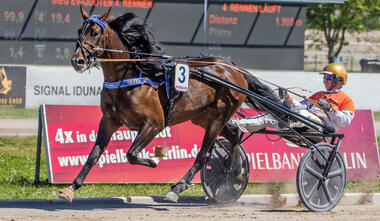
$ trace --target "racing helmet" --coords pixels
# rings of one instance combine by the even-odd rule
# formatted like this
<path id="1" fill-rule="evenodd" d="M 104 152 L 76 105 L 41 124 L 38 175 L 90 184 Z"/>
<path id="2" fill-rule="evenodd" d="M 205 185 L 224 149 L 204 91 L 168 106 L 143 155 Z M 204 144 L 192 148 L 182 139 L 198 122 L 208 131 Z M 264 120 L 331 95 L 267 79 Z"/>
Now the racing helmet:
<path id="1" fill-rule="evenodd" d="M 323 70 L 320 74 L 328 74 L 335 75 L 337 79 L 340 79 L 340 82 L 339 82 L 341 85 L 345 85 L 347 81 L 347 73 L 346 69 L 342 65 L 334 63 L 329 63 L 331 64 L 326 65 Z"/>

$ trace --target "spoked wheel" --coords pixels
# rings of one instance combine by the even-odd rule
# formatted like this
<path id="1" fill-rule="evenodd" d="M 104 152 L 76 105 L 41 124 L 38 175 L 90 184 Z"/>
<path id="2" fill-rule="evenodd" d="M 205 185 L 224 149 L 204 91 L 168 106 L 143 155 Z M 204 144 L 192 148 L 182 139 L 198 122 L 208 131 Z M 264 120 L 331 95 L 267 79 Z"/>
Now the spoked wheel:
<path id="1" fill-rule="evenodd" d="M 333 162 L 330 170 L 325 178 L 323 175 L 325 169 L 327 165 L 327 161 L 332 153 L 333 147 L 331 144 L 324 143 L 314 145 L 320 150 L 313 149 L 309 149 L 303 156 L 298 167 L 297 174 L 297 188 L 299 196 L 306 207 L 313 211 L 318 212 L 329 211 L 335 207 L 342 197 L 346 184 L 346 168 L 341 154 L 337 152 L 332 162 Z"/>
<path id="2" fill-rule="evenodd" d="M 220 145 L 218 142 L 215 142 L 211 155 L 208 161 L 201 170 L 201 179 L 203 188 L 206 194 L 210 200 L 219 203 L 228 203 L 236 201 L 240 197 L 244 191 L 247 185 L 249 177 L 249 162 L 245 151 L 241 145 L 240 148 L 240 158 L 244 171 L 243 177 L 238 179 L 231 168 L 232 149 L 231 145 L 227 139 L 223 138 L 219 138 Z"/>

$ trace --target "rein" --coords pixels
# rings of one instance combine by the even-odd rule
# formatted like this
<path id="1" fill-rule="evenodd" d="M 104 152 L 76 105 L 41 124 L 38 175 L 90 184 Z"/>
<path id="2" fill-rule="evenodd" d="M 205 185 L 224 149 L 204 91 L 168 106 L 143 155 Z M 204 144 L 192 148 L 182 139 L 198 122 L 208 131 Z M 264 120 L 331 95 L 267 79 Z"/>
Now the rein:
<path id="1" fill-rule="evenodd" d="M 193 63 L 193 67 L 200 64 L 209 65 L 219 65 L 227 67 L 246 75 L 252 76 L 248 71 L 226 63 L 220 62 L 211 61 L 187 60 L 179 58 L 176 58 L 169 56 L 153 54 L 138 52 L 134 52 L 119 50 L 99 48 L 100 41 L 104 40 L 104 32 L 106 27 L 105 23 L 99 20 L 99 16 L 92 16 L 84 22 L 87 23 L 85 29 L 87 29 L 89 22 L 93 22 L 100 26 L 102 30 L 102 34 L 98 41 L 97 46 L 85 41 L 82 38 L 84 34 L 84 30 L 82 33 L 78 41 L 77 42 L 84 55 L 84 48 L 90 55 L 86 60 L 96 59 L 101 62 L 159 62 L 163 60 L 170 59 L 184 62 L 189 64 Z M 98 51 L 102 51 L 118 53 L 124 53 L 144 56 L 155 57 L 153 58 L 136 58 L 120 59 L 98 58 L 94 55 Z M 329 120 L 331 119 L 327 111 L 322 108 L 316 101 L 307 97 L 294 92 L 275 84 L 264 79 L 254 76 L 254 77 L 267 83 L 271 85 L 282 89 L 309 102 L 323 111 Z M 105 82 L 105 85 L 109 85 L 111 87 L 115 87 L 108 84 L 111 83 L 119 84 L 120 88 L 120 83 L 126 85 L 133 85 L 140 80 L 137 84 L 142 84 L 141 80 L 134 79 L 131 81 L 125 82 L 121 80 L 117 82 Z M 92 53 L 88 48 L 83 45 L 83 43 L 90 44 L 93 48 Z M 90 66 L 89 62 L 87 62 L 89 65 Z"/>
<path id="2" fill-rule="evenodd" d="M 163 60 L 164 59 L 117 59 L 101 58 L 97 58 L 96 60 L 100 61 L 101 62 L 127 62 L 125 61 L 134 62 L 159 62 Z"/>
<path id="3" fill-rule="evenodd" d="M 330 115 L 328 114 L 326 110 L 321 107 L 321 105 L 319 105 L 317 101 L 306 97 L 307 96 L 301 95 L 299 94 L 282 87 L 278 85 L 261 78 L 254 76 L 254 77 L 271 85 L 282 89 L 292 94 L 302 98 L 322 110 L 329 120 L 330 122 L 331 120 Z M 205 61 L 192 61 L 190 60 L 186 62 L 188 62 L 192 63 L 215 64 L 225 66 L 237 71 L 241 72 L 240 73 L 252 76 L 249 72 L 245 70 L 232 65 L 220 62 L 215 62 L 209 61 L 211 62 Z"/>
<path id="4" fill-rule="evenodd" d="M 156 58 L 138 59 L 98 59 L 99 61 L 108 62 L 121 62 L 126 61 L 151 62 L 160 61 L 164 59 L 166 59 L 173 58 L 174 60 L 181 61 L 188 63 L 194 63 L 193 66 L 196 66 L 197 64 L 214 65 L 221 65 L 230 68 L 239 72 L 246 75 L 253 76 L 249 72 L 245 70 L 229 64 L 221 62 L 209 61 L 198 61 L 192 60 L 176 59 L 172 57 L 168 56 L 161 56 L 157 55 L 155 56 L 160 56 Z M 330 122 L 331 120 L 330 115 L 328 114 L 326 110 L 321 107 L 316 100 L 311 99 L 303 95 L 301 95 L 288 89 L 282 87 L 278 85 L 261 78 L 254 76 L 254 77 L 271 85 L 282 89 L 309 102 L 318 108 L 322 110 L 329 120 Z M 135 52 L 131 52 L 121 51 L 119 52 L 128 53 L 133 53 Z M 115 50 L 115 52 L 117 51 L 119 50 Z"/>
<path id="5" fill-rule="evenodd" d="M 93 50 L 96 51 L 103 51 L 108 52 L 121 53 L 137 55 L 153 57 L 169 59 L 173 58 L 172 56 L 168 56 L 164 55 L 154 54 L 139 52 L 134 52 L 121 50 L 109 49 L 102 48 L 96 47 L 94 47 Z"/>
<path id="6" fill-rule="evenodd" d="M 278 85 L 261 78 L 254 76 L 254 77 L 271 85 L 282 89 L 309 102 L 318 108 L 322 110 L 329 120 L 331 121 L 330 115 L 319 105 L 317 101 L 309 98 L 303 95 L 301 95 L 288 89 L 282 87 Z M 221 65 L 230 68 L 239 72 L 247 75 L 252 76 L 249 72 L 245 70 L 229 64 L 221 62 L 207 61 L 196 61 L 192 60 L 174 59 L 176 60 L 183 61 L 187 63 L 194 63 L 193 67 L 194 66 L 198 64 L 213 65 Z M 167 59 L 173 57 L 166 56 L 161 58 L 143 59 L 98 59 L 99 61 L 108 62 L 121 62 L 125 61 L 150 62 L 160 61 L 164 59 L 163 58 Z M 131 52 L 129 53 L 133 53 L 135 52 Z"/>

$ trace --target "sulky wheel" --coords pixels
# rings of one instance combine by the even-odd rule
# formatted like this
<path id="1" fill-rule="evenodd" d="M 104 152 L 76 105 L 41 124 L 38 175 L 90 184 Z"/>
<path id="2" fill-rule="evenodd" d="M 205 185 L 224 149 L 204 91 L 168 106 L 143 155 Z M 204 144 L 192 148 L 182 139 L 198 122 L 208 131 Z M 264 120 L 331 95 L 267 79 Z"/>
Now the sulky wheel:
<path id="1" fill-rule="evenodd" d="M 242 179 L 238 179 L 231 168 L 232 147 L 228 140 L 224 138 L 219 138 L 215 143 L 210 157 L 208 161 L 201 170 L 201 180 L 203 188 L 206 194 L 210 200 L 219 203 L 228 203 L 236 201 L 240 197 L 244 191 L 247 185 L 249 176 L 249 163 L 246 152 L 242 146 L 240 146 L 240 159 L 242 163 L 242 167 L 245 171 Z"/>
<path id="2" fill-rule="evenodd" d="M 321 152 L 327 160 L 333 151 L 333 146 L 326 143 L 315 144 L 319 151 L 311 147 L 303 156 L 298 167 L 297 174 L 297 188 L 299 196 L 306 207 L 313 211 L 318 212 L 329 211 L 334 208 L 342 197 L 346 184 L 346 168 L 341 154 L 337 152 L 333 160 L 331 168 L 326 177 L 322 176 L 328 162 L 322 157 Z"/>

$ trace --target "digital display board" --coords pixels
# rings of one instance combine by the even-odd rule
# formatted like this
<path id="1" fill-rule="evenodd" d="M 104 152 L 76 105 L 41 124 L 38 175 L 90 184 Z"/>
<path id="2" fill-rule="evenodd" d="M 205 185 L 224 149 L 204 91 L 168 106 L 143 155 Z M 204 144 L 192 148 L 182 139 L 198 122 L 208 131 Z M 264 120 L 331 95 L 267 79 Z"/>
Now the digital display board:
<path id="1" fill-rule="evenodd" d="M 156 40 L 160 42 L 168 55 L 177 56 L 197 56 L 201 54 L 221 57 L 231 60 L 241 67 L 260 69 L 303 69 L 304 41 L 305 20 L 306 12 L 305 4 L 280 4 L 275 1 L 268 3 L 261 1 L 233 1 L 209 0 L 205 10 L 204 1 L 186 0 L 177 1 L 167 0 L 8 0 L 0 2 L 1 17 L 0 22 L 0 64 L 33 64 L 70 65 L 70 58 L 75 46 L 77 31 L 83 22 L 79 9 L 79 5 L 83 6 L 85 10 L 91 14 L 102 14 L 112 6 L 110 20 L 131 10 L 152 27 L 152 32 Z"/>

